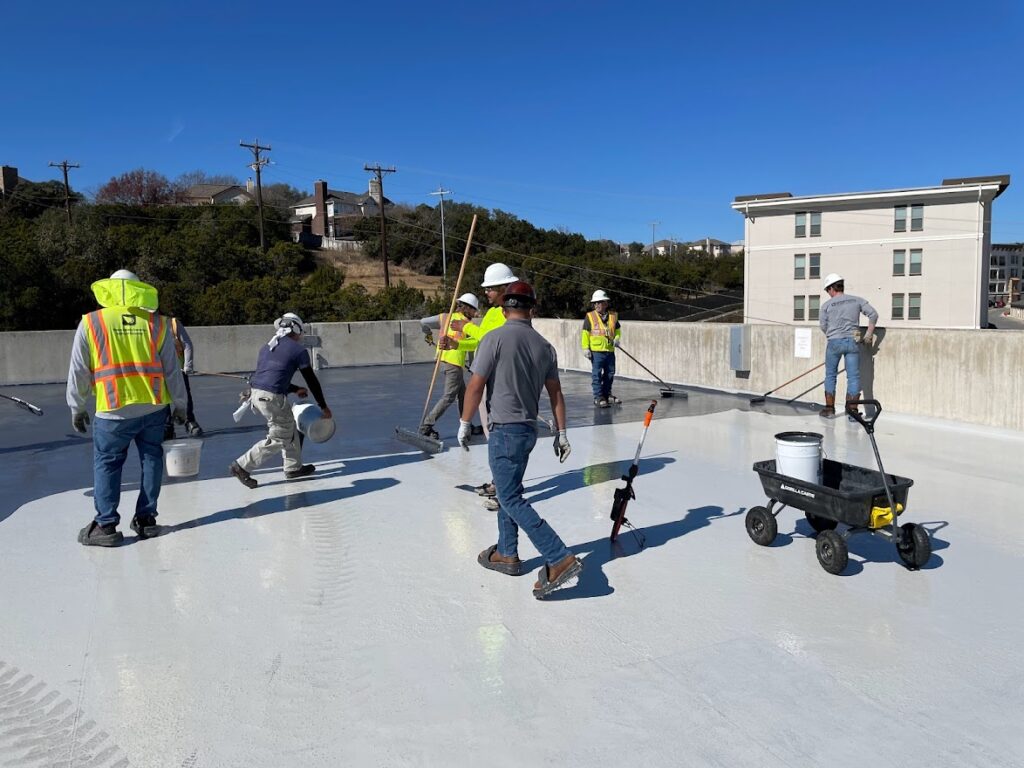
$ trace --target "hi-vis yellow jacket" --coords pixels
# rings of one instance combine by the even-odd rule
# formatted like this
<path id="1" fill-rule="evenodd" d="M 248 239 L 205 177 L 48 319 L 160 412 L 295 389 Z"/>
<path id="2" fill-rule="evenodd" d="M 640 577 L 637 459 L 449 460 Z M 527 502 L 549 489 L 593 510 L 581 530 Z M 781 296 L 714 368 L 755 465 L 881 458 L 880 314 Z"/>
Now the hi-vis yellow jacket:
<path id="1" fill-rule="evenodd" d="M 614 350 L 614 340 L 622 338 L 621 328 L 618 322 L 617 313 L 608 312 L 607 321 L 603 321 L 598 311 L 591 311 L 586 314 L 582 331 L 581 343 L 584 351 L 607 352 Z"/>
<path id="2" fill-rule="evenodd" d="M 501 307 L 490 307 L 478 325 L 470 324 L 465 325 L 463 331 L 466 337 L 459 342 L 458 351 L 463 352 L 475 351 L 483 337 L 489 332 L 504 325 L 506 319 Z"/>
<path id="3" fill-rule="evenodd" d="M 439 317 L 440 321 L 439 330 L 443 333 L 447 325 L 448 329 L 447 337 L 456 342 L 461 342 L 465 337 L 465 328 L 468 327 L 469 320 L 462 312 L 455 312 L 451 314 L 451 321 L 465 321 L 467 324 L 462 332 L 450 327 L 450 323 L 448 313 L 442 313 Z M 438 349 L 438 355 L 442 361 L 460 367 L 464 367 L 466 360 L 466 352 L 460 349 L 444 350 Z"/>
<path id="4" fill-rule="evenodd" d="M 158 294 L 155 288 L 147 284 L 131 280 L 107 279 L 92 284 L 93 294 L 103 308 L 82 317 L 90 352 L 90 362 L 96 393 L 96 412 L 105 412 L 136 404 L 170 404 L 172 399 L 166 384 L 160 352 L 168 330 L 168 319 L 154 311 L 158 305 Z"/>

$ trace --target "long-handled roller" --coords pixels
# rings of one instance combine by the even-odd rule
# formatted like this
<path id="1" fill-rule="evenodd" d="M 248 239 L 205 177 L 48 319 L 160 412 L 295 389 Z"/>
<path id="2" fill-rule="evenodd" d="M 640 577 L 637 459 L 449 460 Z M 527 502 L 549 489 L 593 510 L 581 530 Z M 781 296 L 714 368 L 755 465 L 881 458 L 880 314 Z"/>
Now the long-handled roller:
<path id="1" fill-rule="evenodd" d="M 32 404 L 17 397 L 0 394 L 0 398 L 5 399 L 14 403 L 20 407 L 38 416 L 43 416 L 43 410 L 37 406 Z"/>
<path id="2" fill-rule="evenodd" d="M 610 537 L 610 542 L 616 542 L 621 526 L 633 527 L 626 517 L 626 512 L 629 502 L 636 498 L 633 488 L 633 481 L 638 474 L 640 457 L 649 427 L 653 419 L 657 401 L 652 400 L 645 415 L 641 437 L 632 463 L 627 473 L 621 478 L 627 484 L 621 488 L 615 490 L 611 516 L 613 526 Z M 637 534 L 641 548 L 644 542 L 642 536 Z"/>
<path id="3" fill-rule="evenodd" d="M 666 398 L 677 396 L 684 398 L 688 397 L 688 393 L 681 391 L 677 391 L 667 384 L 624 348 L 620 346 L 616 348 L 623 353 L 662 385 L 660 392 L 661 397 Z"/>
<path id="4" fill-rule="evenodd" d="M 418 430 L 411 430 L 398 426 L 395 429 L 397 439 L 414 446 L 428 453 L 440 453 L 444 448 L 443 441 L 422 434 Z M 439 340 L 447 337 L 458 296 L 462 280 L 470 252 L 478 217 L 474 215 L 472 221 L 454 291 L 444 327 L 440 329 Z M 422 424 L 427 415 L 441 360 L 441 353 L 438 349 L 431 379 L 420 422 Z"/>

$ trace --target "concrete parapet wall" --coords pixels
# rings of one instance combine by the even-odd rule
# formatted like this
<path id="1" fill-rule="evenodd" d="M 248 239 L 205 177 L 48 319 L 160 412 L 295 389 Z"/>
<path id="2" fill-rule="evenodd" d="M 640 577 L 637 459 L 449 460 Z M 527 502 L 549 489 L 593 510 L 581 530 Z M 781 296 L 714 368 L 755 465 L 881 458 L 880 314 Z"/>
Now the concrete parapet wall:
<path id="1" fill-rule="evenodd" d="M 879 329 L 873 350 L 862 355 L 861 373 L 864 396 L 880 399 L 887 410 L 1024 431 L 1024 332 L 1004 330 Z M 730 327 L 724 324 L 627 322 L 622 340 L 626 349 L 667 382 L 727 391 L 761 394 L 823 362 L 825 341 L 816 328 L 811 331 L 810 358 L 795 357 L 794 327 L 778 325 L 750 326 L 750 372 L 735 372 L 729 368 Z M 425 344 L 417 321 L 316 324 L 311 329 L 324 342 L 317 351 L 327 367 L 400 364 L 433 361 L 433 348 Z M 73 331 L 0 333 L 0 385 L 61 382 L 66 379 Z M 268 326 L 189 327 L 196 348 L 195 366 L 200 371 L 251 371 L 260 346 L 268 341 L 274 330 Z M 580 349 L 580 320 L 537 319 L 534 325 L 556 346 L 562 367 L 586 372 L 590 368 Z M 820 368 L 777 392 L 774 396 L 821 402 L 824 370 Z M 618 375 L 650 380 L 650 376 L 621 353 L 617 360 Z M 845 392 L 845 375 L 840 375 L 838 393 L 840 402 Z"/>

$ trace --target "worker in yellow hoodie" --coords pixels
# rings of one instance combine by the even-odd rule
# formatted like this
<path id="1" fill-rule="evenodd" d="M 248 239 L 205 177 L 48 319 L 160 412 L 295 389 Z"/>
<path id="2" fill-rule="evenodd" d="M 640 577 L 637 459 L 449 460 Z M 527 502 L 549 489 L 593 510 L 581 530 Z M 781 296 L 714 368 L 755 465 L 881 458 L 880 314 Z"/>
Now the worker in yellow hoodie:
<path id="1" fill-rule="evenodd" d="M 622 334 L 617 313 L 609 311 L 610 298 L 605 291 L 599 289 L 592 294 L 592 310 L 585 316 L 581 336 L 581 342 L 584 354 L 592 363 L 592 388 L 595 406 L 608 407 L 614 404 L 619 404 L 620 400 L 611 393 L 615 372 L 615 348 L 619 346 Z"/>
<path id="2" fill-rule="evenodd" d="M 453 330 L 464 335 L 463 339 L 456 341 L 450 338 L 441 338 L 438 342 L 438 350 L 457 350 L 461 352 L 474 352 L 485 335 L 495 329 L 504 325 L 505 321 L 502 305 L 507 286 L 519 280 L 509 267 L 502 263 L 495 263 L 488 266 L 485 271 L 481 285 L 491 306 L 478 324 L 452 321 L 451 326 Z M 499 507 L 496 497 L 496 487 L 490 481 L 476 488 L 479 495 L 487 497 L 486 508 L 496 511 Z"/>

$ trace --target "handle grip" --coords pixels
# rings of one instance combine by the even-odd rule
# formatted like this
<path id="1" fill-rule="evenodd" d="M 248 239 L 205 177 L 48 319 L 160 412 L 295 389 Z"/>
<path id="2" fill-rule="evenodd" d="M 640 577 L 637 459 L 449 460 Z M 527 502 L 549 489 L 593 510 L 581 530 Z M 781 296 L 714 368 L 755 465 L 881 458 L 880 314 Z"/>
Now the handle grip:
<path id="1" fill-rule="evenodd" d="M 873 432 L 874 425 L 882 411 L 882 405 L 877 399 L 862 399 L 861 400 L 851 401 L 847 405 L 858 407 L 862 405 L 871 406 L 875 409 L 873 415 L 869 418 L 863 417 L 859 411 L 847 412 L 869 432 Z"/>

